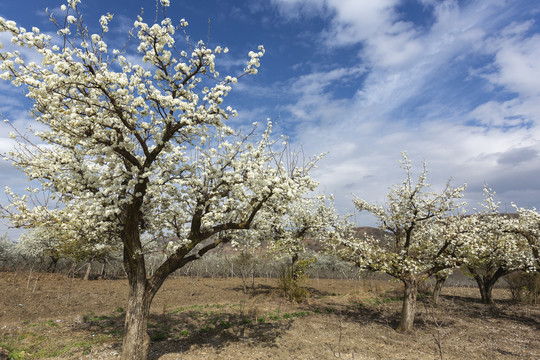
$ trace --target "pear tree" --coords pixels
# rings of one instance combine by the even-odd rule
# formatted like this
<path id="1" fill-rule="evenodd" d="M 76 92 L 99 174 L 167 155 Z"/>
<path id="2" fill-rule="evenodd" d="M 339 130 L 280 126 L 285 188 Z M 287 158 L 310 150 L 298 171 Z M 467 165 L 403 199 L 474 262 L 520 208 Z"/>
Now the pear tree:
<path id="1" fill-rule="evenodd" d="M 173 20 L 164 16 L 169 0 L 161 0 L 164 15 L 160 22 L 148 23 L 140 16 L 134 21 L 128 45 L 115 48 L 106 43 L 109 27 L 113 22 L 113 14 L 102 15 L 97 31 L 86 25 L 79 7 L 80 0 L 69 0 L 61 7 L 63 18 L 50 17 L 56 28 L 56 34 L 33 27 L 27 30 L 13 21 L 0 18 L 0 31 L 11 35 L 11 43 L 26 51 L 0 50 L 0 77 L 23 89 L 32 106 L 30 113 L 39 126 L 30 139 L 13 133 L 19 146 L 5 156 L 31 180 L 40 184 L 39 190 L 55 195 L 56 206 L 32 206 L 25 202 L 25 195 L 14 195 L 11 203 L 1 212 L 17 226 L 36 227 L 65 216 L 66 231 L 76 230 L 78 223 L 100 235 L 89 239 L 94 247 L 116 244 L 121 247 L 130 290 L 126 314 L 121 359 L 147 359 L 150 340 L 147 329 L 150 306 L 155 295 L 170 274 L 233 238 L 239 232 L 246 233 L 262 214 L 277 212 L 317 186 L 308 174 L 317 158 L 291 168 L 284 165 L 269 123 L 261 135 L 241 135 L 225 123 L 228 118 L 237 114 L 232 107 L 223 105 L 225 98 L 240 78 L 257 72 L 264 50 L 262 46 L 250 52 L 244 70 L 234 76 L 218 74 L 217 59 L 228 49 L 218 46 L 211 48 L 203 41 L 193 43 L 185 33 L 188 22 L 183 19 Z M 167 240 L 167 256 L 151 276 L 147 272 L 147 253 L 142 241 L 144 237 Z M 39 62 L 31 61 L 23 56 L 32 51 Z"/>
<path id="2" fill-rule="evenodd" d="M 357 197 L 353 200 L 358 211 L 367 211 L 375 216 L 381 229 L 388 233 L 383 241 L 370 236 L 350 236 L 340 240 L 337 250 L 342 258 L 356 263 L 361 269 L 384 272 L 401 281 L 404 286 L 404 295 L 401 316 L 397 331 L 408 332 L 413 330 L 416 302 L 419 284 L 427 278 L 444 270 L 456 267 L 462 260 L 459 249 L 469 245 L 469 238 L 466 234 L 468 226 L 463 217 L 457 216 L 464 203 L 460 201 L 464 194 L 465 186 L 453 187 L 448 183 L 442 191 L 438 192 L 429 191 L 430 185 L 427 181 L 427 171 L 425 163 L 422 171 L 416 180 L 413 179 L 411 162 L 403 152 L 403 159 L 400 163 L 406 175 L 402 183 L 391 188 L 384 206 L 369 203 Z"/>
<path id="3" fill-rule="evenodd" d="M 527 264 L 530 271 L 540 271 L 540 213 L 534 208 L 527 208 L 519 207 L 514 204 L 513 205 L 516 211 L 517 217 L 510 220 L 509 231 L 522 237 L 527 242 L 532 261 Z"/>
<path id="4" fill-rule="evenodd" d="M 475 238 L 476 245 L 468 254 L 467 268 L 477 283 L 483 303 L 493 304 L 492 290 L 497 281 L 507 274 L 517 270 L 527 270 L 534 267 L 533 253 L 535 248 L 530 246 L 528 240 L 533 240 L 534 227 L 531 228 L 530 213 L 523 209 L 516 214 L 500 213 L 500 203 L 494 200 L 495 192 L 487 186 L 484 189 L 484 200 L 476 213 L 470 216 L 470 220 L 474 222 L 472 234 Z"/>

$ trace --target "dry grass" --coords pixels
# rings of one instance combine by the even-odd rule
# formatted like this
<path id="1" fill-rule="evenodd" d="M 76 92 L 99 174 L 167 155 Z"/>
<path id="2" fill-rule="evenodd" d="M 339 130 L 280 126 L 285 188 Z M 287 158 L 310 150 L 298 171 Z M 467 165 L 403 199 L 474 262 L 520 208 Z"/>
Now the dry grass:
<path id="1" fill-rule="evenodd" d="M 358 281 L 308 280 L 306 284 L 311 294 L 306 304 L 292 304 L 280 296 L 276 280 L 256 279 L 256 290 L 243 295 L 241 279 L 200 279 L 180 278 L 168 280 L 154 300 L 149 332 L 152 338 L 151 359 L 421 359 L 477 359 L 540 359 L 540 306 L 511 303 L 508 291 L 495 289 L 496 306 L 487 306 L 479 303 L 478 291 L 473 288 L 447 288 L 443 290 L 441 306 L 432 309 L 426 296 L 417 306 L 416 331 L 408 336 L 395 332 L 401 306 L 399 284 L 372 280 Z M 41 275 L 34 292 L 33 286 L 26 289 L 26 276 L 5 273 L 0 275 L 0 346 L 9 349 L 13 358 L 24 359 L 46 358 L 57 359 L 114 359 L 119 357 L 125 303 L 127 298 L 127 284 L 126 280 L 84 282 L 76 279 L 71 286 L 69 301 L 65 302 L 70 281 L 61 276 Z"/>

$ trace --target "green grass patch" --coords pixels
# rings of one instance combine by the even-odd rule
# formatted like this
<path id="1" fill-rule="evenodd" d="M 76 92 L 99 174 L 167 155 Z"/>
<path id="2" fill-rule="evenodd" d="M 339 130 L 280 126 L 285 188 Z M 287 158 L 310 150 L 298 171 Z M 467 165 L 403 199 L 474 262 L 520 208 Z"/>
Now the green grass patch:
<path id="1" fill-rule="evenodd" d="M 337 309 L 332 307 L 331 307 L 328 306 L 324 308 L 324 311 L 327 313 L 336 313 L 337 311 Z"/>
<path id="2" fill-rule="evenodd" d="M 89 353 L 90 349 L 94 346 L 113 341 L 121 342 L 121 337 L 109 335 L 102 333 L 96 333 L 92 330 L 85 332 L 78 331 L 74 332 L 70 324 L 53 320 L 47 320 L 41 322 L 28 324 L 17 331 L 9 332 L 4 332 L 0 337 L 0 347 L 4 348 L 9 351 L 9 359 L 15 360 L 24 359 L 42 359 L 60 357 L 72 356 L 76 353 Z"/>
<path id="3" fill-rule="evenodd" d="M 224 329 L 228 329 L 228 328 L 232 327 L 232 326 L 231 322 L 227 321 L 220 321 L 219 326 Z"/>
<path id="4" fill-rule="evenodd" d="M 307 310 L 305 311 L 301 311 L 295 312 L 291 314 L 294 317 L 302 317 L 307 316 L 311 314 L 309 310 L 308 312 Z"/>
<path id="5" fill-rule="evenodd" d="M 163 341 L 167 339 L 169 337 L 167 332 L 163 331 L 158 331 L 150 336 L 150 340 L 153 341 Z"/>

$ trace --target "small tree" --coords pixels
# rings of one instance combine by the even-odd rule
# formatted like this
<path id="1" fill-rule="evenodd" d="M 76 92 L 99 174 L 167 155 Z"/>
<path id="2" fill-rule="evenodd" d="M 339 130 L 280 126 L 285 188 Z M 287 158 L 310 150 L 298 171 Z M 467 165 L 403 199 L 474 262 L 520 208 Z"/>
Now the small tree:
<path id="1" fill-rule="evenodd" d="M 87 280 L 92 263 L 96 260 L 104 260 L 110 257 L 112 253 L 119 253 L 120 247 L 114 234 L 106 227 L 96 226 L 94 218 L 74 216 L 72 212 L 75 207 L 57 208 L 51 212 L 47 205 L 50 201 L 50 197 L 40 201 L 34 190 L 30 189 L 30 195 L 21 197 L 13 193 L 10 189 L 6 187 L 6 192 L 11 200 L 11 205 L 2 209 L 4 214 L 8 216 L 17 227 L 27 227 L 31 230 L 21 235 L 18 245 L 21 255 L 43 261 L 48 261 L 47 270 L 54 272 L 59 259 L 64 258 L 73 262 L 75 267 L 81 261 L 87 263 L 87 270 L 83 279 Z"/>
<path id="2" fill-rule="evenodd" d="M 62 256 L 59 251 L 58 244 L 55 240 L 43 235 L 45 234 L 38 230 L 40 229 L 32 229 L 22 234 L 19 238 L 17 246 L 19 254 L 24 258 L 29 260 L 36 264 L 44 265 L 46 270 L 53 272 L 55 271 L 58 262 Z"/>
<path id="3" fill-rule="evenodd" d="M 350 237 L 341 241 L 338 250 L 342 257 L 356 263 L 363 269 L 384 272 L 400 280 L 404 285 L 404 296 L 400 322 L 397 331 L 410 332 L 413 328 L 418 285 L 427 278 L 445 269 L 453 268 L 461 261 L 458 250 L 469 242 L 466 235 L 467 224 L 463 217 L 451 216 L 462 204 L 455 201 L 463 196 L 465 186 L 454 188 L 448 184 L 440 193 L 428 192 L 427 174 L 426 165 L 415 183 L 412 178 L 411 164 L 404 152 L 401 167 L 406 171 L 406 178 L 402 184 L 393 187 L 387 197 L 387 206 L 372 205 L 356 197 L 354 202 L 358 210 L 371 212 L 378 220 L 381 229 L 391 233 L 385 240 L 379 241 L 371 237 Z"/>
<path id="4" fill-rule="evenodd" d="M 38 227 L 59 212 L 68 217 L 67 229 L 77 228 L 74 224 L 83 223 L 85 229 L 96 229 L 107 236 L 100 240 L 121 245 L 130 288 L 121 359 L 147 359 L 150 340 L 147 331 L 148 316 L 153 298 L 169 274 L 204 255 L 221 244 L 230 241 L 235 231 L 248 231 L 260 213 L 273 213 L 316 186 L 308 176 L 313 160 L 290 169 L 285 167 L 271 140 L 271 123 L 258 142 L 251 136 L 241 136 L 223 122 L 237 113 L 230 107 L 223 108 L 222 103 L 239 77 L 256 72 L 265 49 L 250 52 L 246 67 L 237 77 L 220 75 L 216 70 L 215 58 L 228 50 L 218 46 L 212 49 L 204 42 L 192 43 L 186 34 L 183 48 L 176 34 L 188 25 L 183 18 L 175 26 L 169 17 L 150 25 L 139 16 L 131 33 L 136 49 L 128 45 L 120 49 L 110 49 L 105 41 L 112 15 L 108 14 L 100 18 L 100 30 L 94 34 L 85 24 L 78 7 L 80 0 L 69 0 L 61 7 L 65 17 L 60 21 L 50 17 L 57 28 L 58 38 L 45 34 L 35 27 L 30 32 L 11 21 L 0 18 L 0 31 L 11 33 L 13 44 L 36 51 L 42 63 L 27 62 L 19 52 L 0 52 L 2 78 L 24 88 L 28 99 L 33 102 L 32 115 L 44 130 L 34 134 L 48 146 L 32 145 L 26 138 L 13 134 L 21 145 L 8 156 L 30 179 L 39 181 L 45 191 L 51 191 L 60 202 L 58 207 L 28 206 L 24 197 L 12 196 L 12 203 L 4 212 L 17 226 Z M 170 239 L 167 257 L 150 277 L 146 268 L 146 250 L 140 237 L 147 236 L 151 238 Z M 164 12 L 170 1 L 161 0 Z"/>
<path id="5" fill-rule="evenodd" d="M 308 256 L 309 241 L 313 247 L 322 244 L 338 236 L 342 230 L 343 217 L 338 216 L 333 205 L 333 197 L 320 196 L 314 197 L 304 197 L 292 203 L 285 209 L 284 213 L 269 217 L 265 224 L 261 224 L 261 230 L 258 235 L 270 240 L 270 253 L 277 259 L 285 261 L 285 265 L 280 276 L 280 284 L 287 297 L 296 300 L 305 296 L 306 292 L 299 283 L 315 260 L 314 256 Z M 295 292 L 302 296 L 294 296 Z"/>
<path id="6" fill-rule="evenodd" d="M 245 248 L 244 248 L 234 257 L 231 264 L 234 272 L 239 273 L 242 281 L 243 291 L 244 295 L 248 293 L 248 279 L 251 279 L 251 285 L 252 291 L 255 287 L 255 271 L 257 266 L 259 262 L 259 258 L 252 252 Z"/>
<path id="7" fill-rule="evenodd" d="M 265 224 L 262 228 L 269 229 L 270 235 L 263 232 L 264 236 L 271 237 L 270 247 L 270 251 L 274 256 L 282 259 L 286 258 L 290 258 L 290 271 L 293 279 L 297 277 L 295 266 L 307 249 L 307 241 L 316 241 L 327 238 L 331 233 L 336 231 L 337 216 L 332 203 L 328 204 L 328 199 L 323 195 L 313 198 L 304 197 L 298 200 L 288 206 L 284 214 L 275 216 L 270 223 Z"/>

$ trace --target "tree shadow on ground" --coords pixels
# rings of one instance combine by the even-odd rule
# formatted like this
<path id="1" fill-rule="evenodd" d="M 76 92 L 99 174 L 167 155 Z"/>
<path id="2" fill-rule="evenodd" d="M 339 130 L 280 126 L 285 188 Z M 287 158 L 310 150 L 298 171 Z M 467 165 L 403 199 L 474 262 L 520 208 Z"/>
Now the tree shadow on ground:
<path id="1" fill-rule="evenodd" d="M 477 298 L 465 296 L 451 295 L 441 295 L 442 301 L 441 307 L 448 312 L 458 315 L 461 317 L 467 317 L 473 320 L 505 320 L 519 323 L 540 330 L 540 315 L 538 311 L 530 311 L 530 306 L 517 303 L 511 300 L 496 300 L 494 304 L 484 304 Z"/>
<path id="2" fill-rule="evenodd" d="M 149 360 L 158 359 L 162 356 L 169 353 L 184 353 L 195 347 L 211 347 L 218 352 L 232 343 L 238 342 L 247 343 L 256 343 L 260 346 L 267 347 L 276 347 L 276 339 L 291 327 L 293 319 L 280 319 L 272 320 L 266 315 L 248 311 L 244 313 L 242 309 L 238 311 L 219 310 L 198 310 L 184 311 L 174 314 L 152 315 L 149 324 L 149 332 L 151 339 Z"/>
<path id="3" fill-rule="evenodd" d="M 151 314 L 149 318 L 148 332 L 151 340 L 149 356 L 149 360 L 156 360 L 169 353 L 186 353 L 192 348 L 203 347 L 212 348 L 218 352 L 233 343 L 255 343 L 259 346 L 266 347 L 275 347 L 277 338 L 287 331 L 294 322 L 294 318 L 288 318 L 272 313 L 264 313 L 256 308 L 237 304 L 227 305 L 195 305 L 179 308 L 163 314 Z M 100 333 L 115 339 L 107 347 L 120 353 L 122 344 L 122 337 L 125 315 L 121 313 L 110 316 L 96 316 L 92 315 L 86 316 L 71 326 L 71 331 L 90 333 Z"/>
<path id="4" fill-rule="evenodd" d="M 155 360 L 167 354 L 178 354 L 186 353 L 195 348 L 207 348 L 218 354 L 233 343 L 254 344 L 263 347 L 275 347 L 278 338 L 287 332 L 295 322 L 295 316 L 328 316 L 365 325 L 378 325 L 395 330 L 399 323 L 402 303 L 400 298 L 390 293 L 376 295 L 372 298 L 353 301 L 346 301 L 337 294 L 321 291 L 317 292 L 310 290 L 312 295 L 320 297 L 311 303 L 293 305 L 288 308 L 288 316 L 261 308 L 258 303 L 242 301 L 238 303 L 194 305 L 169 310 L 163 314 L 151 314 L 149 321 L 149 332 L 151 339 L 150 360 Z M 485 305 L 476 297 L 451 295 L 441 295 L 441 304 L 436 307 L 431 305 L 429 295 L 417 301 L 415 327 L 417 331 L 431 332 L 435 329 L 449 329 L 456 326 L 458 319 L 470 321 L 509 321 L 526 325 L 532 329 L 540 329 L 540 312 L 538 308 L 497 300 L 495 306 Z M 114 346 L 120 351 L 123 325 L 123 313 L 102 319 L 98 317 L 88 319 L 78 326 L 81 330 L 114 335 L 120 342 Z M 274 287 L 266 285 L 258 285 L 256 295 L 275 294 L 278 290 Z"/>
<path id="5" fill-rule="evenodd" d="M 247 287 L 247 294 L 251 297 L 255 297 L 261 295 L 269 295 L 277 291 L 277 289 L 273 286 L 263 284 L 259 284 L 252 288 L 251 285 Z M 241 286 L 237 286 L 237 287 L 230 288 L 235 291 L 242 292 L 243 292 L 243 287 Z"/>
<path id="6" fill-rule="evenodd" d="M 388 311 L 388 306 L 365 306 L 361 304 L 351 304 L 347 305 L 339 304 L 318 304 L 306 306 L 303 308 L 316 314 L 324 314 L 331 316 L 342 317 L 350 321 L 356 322 L 360 324 L 366 324 L 373 323 L 396 328 L 399 322 L 399 313 L 394 311 Z"/>
<path id="7" fill-rule="evenodd" d="M 336 295 L 336 293 L 322 290 L 311 287 L 305 287 L 306 290 L 314 297 L 323 297 L 332 296 Z"/>

